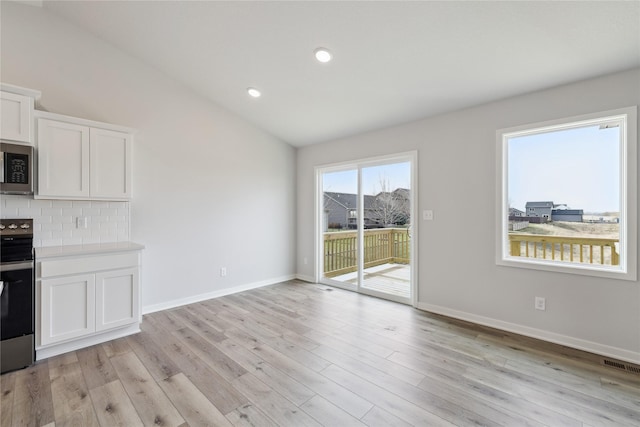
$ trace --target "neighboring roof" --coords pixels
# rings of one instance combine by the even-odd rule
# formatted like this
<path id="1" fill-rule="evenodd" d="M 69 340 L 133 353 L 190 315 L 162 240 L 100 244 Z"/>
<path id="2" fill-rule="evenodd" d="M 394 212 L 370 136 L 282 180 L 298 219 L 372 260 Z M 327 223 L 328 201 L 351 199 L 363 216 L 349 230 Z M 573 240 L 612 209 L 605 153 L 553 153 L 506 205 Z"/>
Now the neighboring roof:
<path id="1" fill-rule="evenodd" d="M 551 201 L 538 201 L 536 202 L 527 202 L 526 204 L 526 208 L 544 207 L 553 208 L 555 204 Z"/>
<path id="2" fill-rule="evenodd" d="M 324 197 L 330 198 L 335 202 L 341 205 L 347 209 L 356 209 L 357 205 L 357 195 L 348 193 L 328 192 L 324 192 Z M 368 195 L 364 195 L 364 209 L 370 209 L 376 197 Z"/>

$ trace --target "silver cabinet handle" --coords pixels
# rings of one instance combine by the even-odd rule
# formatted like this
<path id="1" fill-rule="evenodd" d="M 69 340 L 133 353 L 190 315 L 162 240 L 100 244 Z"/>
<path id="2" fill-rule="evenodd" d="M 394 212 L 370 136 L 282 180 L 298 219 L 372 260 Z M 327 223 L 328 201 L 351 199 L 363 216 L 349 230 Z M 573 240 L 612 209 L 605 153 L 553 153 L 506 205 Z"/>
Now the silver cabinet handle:
<path id="1" fill-rule="evenodd" d="M 4 282 L 2 281 L 0 281 L 0 294 L 1 296 L 4 289 Z"/>

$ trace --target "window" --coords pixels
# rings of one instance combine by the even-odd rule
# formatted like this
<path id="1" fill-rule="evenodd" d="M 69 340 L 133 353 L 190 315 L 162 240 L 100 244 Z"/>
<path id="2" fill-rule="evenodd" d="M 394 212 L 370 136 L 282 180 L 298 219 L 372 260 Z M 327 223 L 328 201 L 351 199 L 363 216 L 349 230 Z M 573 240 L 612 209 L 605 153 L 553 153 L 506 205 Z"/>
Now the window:
<path id="1" fill-rule="evenodd" d="M 500 265 L 574 273 L 631 280 L 636 280 L 637 258 L 637 128 L 636 107 L 500 130 L 497 133 L 497 195 L 497 227 L 496 262 Z M 508 213 L 518 210 L 527 212 L 516 219 Z"/>

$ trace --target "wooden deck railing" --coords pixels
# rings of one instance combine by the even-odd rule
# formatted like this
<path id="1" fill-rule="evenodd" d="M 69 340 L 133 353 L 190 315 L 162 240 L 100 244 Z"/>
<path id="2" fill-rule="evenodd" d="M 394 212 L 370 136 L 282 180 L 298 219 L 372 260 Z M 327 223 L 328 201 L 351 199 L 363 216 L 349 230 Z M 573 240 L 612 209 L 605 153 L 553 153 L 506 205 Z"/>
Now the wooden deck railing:
<path id="1" fill-rule="evenodd" d="M 581 263 L 608 265 L 619 265 L 619 254 L 616 247 L 619 239 L 573 237 L 533 235 L 515 233 L 509 234 L 511 256 L 516 256 Z"/>
<path id="2" fill-rule="evenodd" d="M 364 230 L 364 267 L 367 268 L 388 263 L 409 264 L 409 246 L 410 238 L 408 229 L 394 228 Z M 324 277 L 332 277 L 356 271 L 357 267 L 357 231 L 324 232 Z"/>

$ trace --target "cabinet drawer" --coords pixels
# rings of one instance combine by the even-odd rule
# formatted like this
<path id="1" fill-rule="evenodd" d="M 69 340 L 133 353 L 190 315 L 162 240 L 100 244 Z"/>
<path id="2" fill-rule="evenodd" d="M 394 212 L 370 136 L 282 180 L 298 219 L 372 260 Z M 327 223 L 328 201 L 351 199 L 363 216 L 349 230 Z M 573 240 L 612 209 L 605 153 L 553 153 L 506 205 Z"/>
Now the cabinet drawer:
<path id="1" fill-rule="evenodd" d="M 39 277 L 43 278 L 83 273 L 126 268 L 138 266 L 139 262 L 139 256 L 137 252 L 109 255 L 105 255 L 90 257 L 76 257 L 71 259 L 49 260 L 39 262 Z"/>

